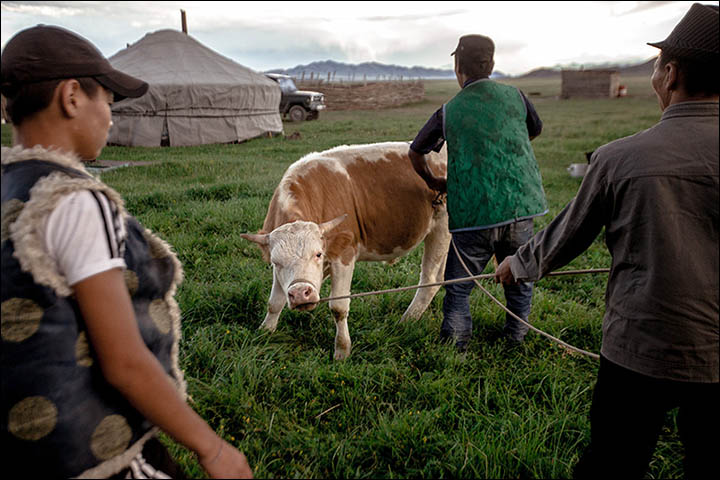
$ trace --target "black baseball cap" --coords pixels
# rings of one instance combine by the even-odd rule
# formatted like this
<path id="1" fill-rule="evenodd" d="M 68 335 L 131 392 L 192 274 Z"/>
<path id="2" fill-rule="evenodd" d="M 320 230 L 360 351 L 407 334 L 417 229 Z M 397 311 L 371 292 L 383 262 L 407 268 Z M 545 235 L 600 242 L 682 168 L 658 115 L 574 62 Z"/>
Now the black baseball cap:
<path id="1" fill-rule="evenodd" d="M 695 3 L 676 26 L 667 38 L 662 41 L 648 44 L 677 56 L 707 62 L 717 62 L 719 58 L 719 37 L 718 33 L 720 29 L 718 6 Z"/>
<path id="2" fill-rule="evenodd" d="M 144 95 L 149 87 L 146 82 L 115 69 L 94 45 L 84 38 L 66 29 L 56 26 L 38 25 L 17 33 L 6 45 L 2 53 L 0 87 L 4 96 L 11 97 L 21 85 L 49 80 L 85 77 L 91 77 L 113 93 L 116 101 L 129 97 L 135 98 Z"/>
<path id="3" fill-rule="evenodd" d="M 460 37 L 457 47 L 450 55 L 456 55 L 464 61 L 467 60 L 479 62 L 489 62 L 493 61 L 495 46 L 493 41 L 488 37 L 476 34 L 471 34 Z"/>

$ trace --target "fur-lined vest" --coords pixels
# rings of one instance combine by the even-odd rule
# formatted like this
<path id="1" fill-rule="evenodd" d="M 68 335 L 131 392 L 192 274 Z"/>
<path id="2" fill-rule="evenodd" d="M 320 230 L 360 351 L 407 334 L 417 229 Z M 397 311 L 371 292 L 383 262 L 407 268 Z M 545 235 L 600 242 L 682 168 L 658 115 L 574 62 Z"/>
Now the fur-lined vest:
<path id="1" fill-rule="evenodd" d="M 103 193 L 119 213 L 127 231 L 124 259 L 126 263 L 125 278 L 143 340 L 162 365 L 184 398 L 186 385 L 177 361 L 180 335 L 180 314 L 174 295 L 182 277 L 181 265 L 169 246 L 127 214 L 118 193 L 88 173 L 75 157 L 37 147 L 30 149 L 2 148 L 2 419 L 4 467 L 25 476 L 80 477 L 95 478 L 109 476 L 125 468 L 156 430 L 119 392 L 106 382 L 88 339 L 85 326 L 72 290 L 46 251 L 38 230 L 64 195 L 81 190 Z"/>

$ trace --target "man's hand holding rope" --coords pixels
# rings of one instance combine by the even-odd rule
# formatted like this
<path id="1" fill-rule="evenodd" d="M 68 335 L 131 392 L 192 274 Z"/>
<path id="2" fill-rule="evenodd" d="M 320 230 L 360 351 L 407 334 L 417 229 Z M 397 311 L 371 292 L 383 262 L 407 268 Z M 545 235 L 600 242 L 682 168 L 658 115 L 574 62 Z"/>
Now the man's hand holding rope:
<path id="1" fill-rule="evenodd" d="M 517 283 L 512 273 L 510 266 L 509 257 L 506 257 L 498 266 L 495 273 L 495 282 L 504 284 L 508 285 Z"/>

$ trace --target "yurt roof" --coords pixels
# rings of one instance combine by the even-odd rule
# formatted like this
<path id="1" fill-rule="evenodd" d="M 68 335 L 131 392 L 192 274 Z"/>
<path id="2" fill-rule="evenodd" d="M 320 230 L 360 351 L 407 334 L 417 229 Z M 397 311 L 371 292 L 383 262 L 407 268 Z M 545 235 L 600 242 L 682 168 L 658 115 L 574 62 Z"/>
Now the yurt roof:
<path id="1" fill-rule="evenodd" d="M 175 30 L 166 29 L 146 34 L 143 38 L 109 58 L 114 67 L 144 80 L 153 85 L 169 85 L 206 83 L 219 84 L 263 84 L 274 87 L 275 82 L 256 72 L 218 53 L 186 34 Z"/>

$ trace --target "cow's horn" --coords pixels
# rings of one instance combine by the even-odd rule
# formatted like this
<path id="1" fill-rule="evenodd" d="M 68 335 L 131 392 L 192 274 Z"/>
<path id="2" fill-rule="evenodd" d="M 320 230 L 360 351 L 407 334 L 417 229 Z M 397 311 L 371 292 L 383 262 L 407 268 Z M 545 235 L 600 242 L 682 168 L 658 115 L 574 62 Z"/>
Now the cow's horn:
<path id="1" fill-rule="evenodd" d="M 344 214 L 339 216 L 332 220 L 323 223 L 319 225 L 320 230 L 322 234 L 324 234 L 329 231 L 335 228 L 347 218 L 348 214 Z"/>

